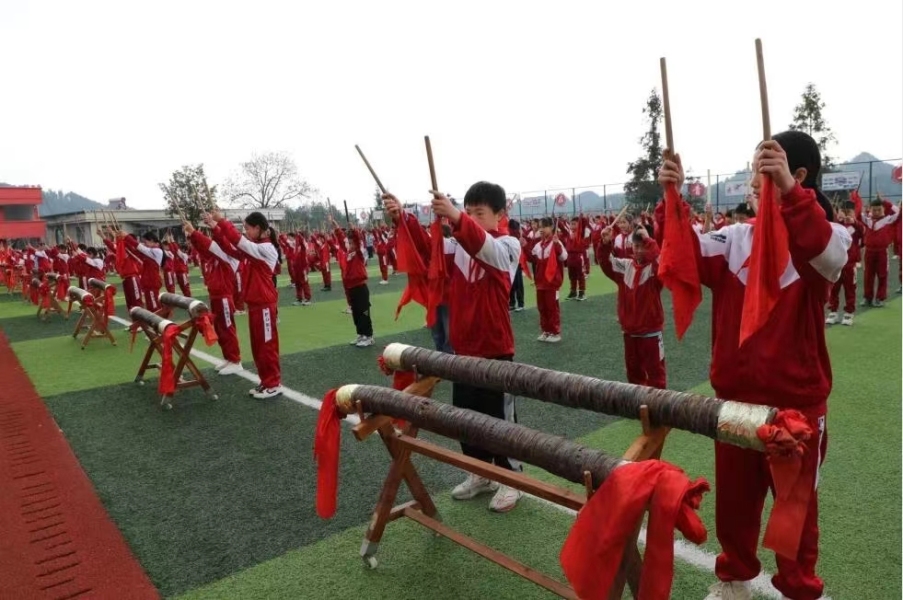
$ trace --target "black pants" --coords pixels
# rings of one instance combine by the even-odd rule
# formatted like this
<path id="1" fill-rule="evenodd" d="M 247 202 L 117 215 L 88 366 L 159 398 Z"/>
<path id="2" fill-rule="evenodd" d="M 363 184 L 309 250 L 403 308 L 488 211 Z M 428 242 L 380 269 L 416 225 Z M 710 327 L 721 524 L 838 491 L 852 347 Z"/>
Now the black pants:
<path id="1" fill-rule="evenodd" d="M 513 308 L 516 307 L 524 307 L 524 290 L 523 275 L 521 266 L 518 266 L 516 271 L 511 290 L 509 300 L 509 306 Z"/>
<path id="2" fill-rule="evenodd" d="M 347 290 L 352 311 L 352 315 L 357 334 L 368 337 L 373 337 L 373 332 L 372 323 L 370 315 L 369 287 L 365 284 Z"/>
<path id="3" fill-rule="evenodd" d="M 515 403 L 515 398 L 502 392 L 480 388 L 460 383 L 453 383 L 452 402 L 455 407 L 467 409 L 501 419 L 517 422 Z M 522 470 L 521 464 L 516 460 L 493 454 L 477 446 L 461 443 L 462 453 L 467 456 L 481 460 L 509 470 L 518 471 Z M 514 357 L 508 356 L 495 359 L 510 362 Z"/>

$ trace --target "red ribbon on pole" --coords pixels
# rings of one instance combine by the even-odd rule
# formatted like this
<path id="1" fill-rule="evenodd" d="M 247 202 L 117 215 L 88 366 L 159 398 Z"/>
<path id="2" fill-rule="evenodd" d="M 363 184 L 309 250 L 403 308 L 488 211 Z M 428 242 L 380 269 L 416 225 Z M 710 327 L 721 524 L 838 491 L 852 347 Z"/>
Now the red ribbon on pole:
<path id="1" fill-rule="evenodd" d="M 174 393 L 176 388 L 175 373 L 175 368 L 173 362 L 172 344 L 179 333 L 179 327 L 174 324 L 167 326 L 162 335 L 162 349 L 161 372 L 158 390 L 161 395 L 170 395 Z"/>

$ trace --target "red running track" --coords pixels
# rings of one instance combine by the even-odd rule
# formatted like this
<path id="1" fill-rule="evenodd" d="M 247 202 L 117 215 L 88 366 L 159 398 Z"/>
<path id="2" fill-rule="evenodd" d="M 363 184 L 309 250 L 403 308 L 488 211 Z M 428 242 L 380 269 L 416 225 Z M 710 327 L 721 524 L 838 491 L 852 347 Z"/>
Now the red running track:
<path id="1" fill-rule="evenodd" d="M 100 502 L 90 481 L 11 348 L 6 336 L 0 330 L 0 597 L 21 600 L 66 600 L 70 599 L 133 600 L 158 599 L 159 595 Z"/>

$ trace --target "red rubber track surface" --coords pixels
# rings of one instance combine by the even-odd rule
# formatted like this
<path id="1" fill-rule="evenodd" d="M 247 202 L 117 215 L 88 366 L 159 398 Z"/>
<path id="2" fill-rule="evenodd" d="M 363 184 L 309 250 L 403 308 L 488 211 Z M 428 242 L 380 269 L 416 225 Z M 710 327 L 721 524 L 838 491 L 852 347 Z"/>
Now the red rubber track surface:
<path id="1" fill-rule="evenodd" d="M 21 600 L 113 599 L 120 600 L 156 599 L 160 597 L 99 500 L 90 481 L 12 350 L 5 335 L 0 330 L 0 597 Z"/>

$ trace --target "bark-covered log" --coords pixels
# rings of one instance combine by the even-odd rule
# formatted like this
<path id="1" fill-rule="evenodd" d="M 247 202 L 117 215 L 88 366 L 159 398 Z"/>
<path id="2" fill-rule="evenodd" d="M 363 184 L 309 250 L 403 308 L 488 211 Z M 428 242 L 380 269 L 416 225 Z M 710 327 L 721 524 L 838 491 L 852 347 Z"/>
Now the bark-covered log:
<path id="1" fill-rule="evenodd" d="M 199 300 L 192 298 L 172 293 L 166 293 L 160 294 L 159 299 L 160 303 L 165 306 L 181 308 L 187 311 L 193 320 L 209 312 L 209 309 L 205 303 Z"/>
<path id="2" fill-rule="evenodd" d="M 133 322 L 144 324 L 148 326 L 159 334 L 163 334 L 168 327 L 177 325 L 173 322 L 143 308 L 139 307 L 134 307 L 128 311 Z"/>
<path id="3" fill-rule="evenodd" d="M 74 302 L 76 301 L 83 305 L 90 306 L 94 305 L 95 298 L 91 293 L 75 286 L 70 286 L 68 290 L 68 296 L 70 300 Z"/>

